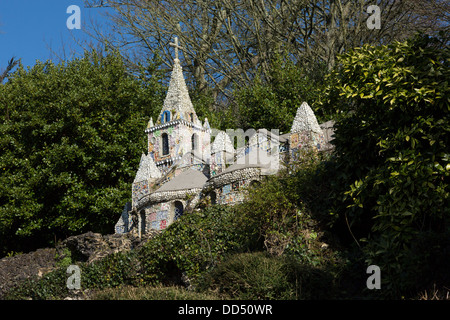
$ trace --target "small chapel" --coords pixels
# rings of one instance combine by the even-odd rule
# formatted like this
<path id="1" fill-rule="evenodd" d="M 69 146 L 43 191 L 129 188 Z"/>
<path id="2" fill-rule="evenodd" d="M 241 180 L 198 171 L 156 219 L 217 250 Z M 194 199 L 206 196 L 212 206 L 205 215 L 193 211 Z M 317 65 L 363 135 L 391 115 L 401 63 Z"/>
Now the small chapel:
<path id="1" fill-rule="evenodd" d="M 118 221 L 115 226 L 115 232 L 121 234 L 135 231 L 140 235 L 153 230 L 163 230 L 182 216 L 184 212 L 195 209 L 201 201 L 211 204 L 224 204 L 233 205 L 244 200 L 242 189 L 261 180 L 264 176 L 276 174 L 282 166 L 292 160 L 301 148 L 315 148 L 319 151 L 330 150 L 333 130 L 330 122 L 319 125 L 313 111 L 305 101 L 299 107 L 289 133 L 280 134 L 277 130 L 260 129 L 243 131 L 238 129 L 222 131 L 211 128 L 206 117 L 203 121 L 198 118 L 190 98 L 178 56 L 178 41 L 175 37 L 175 57 L 168 90 L 160 114 L 156 120 L 150 119 L 145 130 L 148 140 L 147 150 L 142 154 L 136 175 L 132 184 L 131 201 L 126 204 Z"/>

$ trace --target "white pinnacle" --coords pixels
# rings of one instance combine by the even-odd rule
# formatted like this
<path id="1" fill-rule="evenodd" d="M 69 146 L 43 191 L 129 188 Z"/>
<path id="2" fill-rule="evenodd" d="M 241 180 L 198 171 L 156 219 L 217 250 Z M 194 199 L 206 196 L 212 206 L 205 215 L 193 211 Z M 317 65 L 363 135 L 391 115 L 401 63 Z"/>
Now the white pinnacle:
<path id="1" fill-rule="evenodd" d="M 303 102 L 297 111 L 291 130 L 292 133 L 296 132 L 307 131 L 311 131 L 319 134 L 323 134 L 323 133 L 318 123 L 313 111 L 307 103 Z"/>
<path id="2" fill-rule="evenodd" d="M 157 168 L 155 163 L 150 155 L 146 155 L 143 153 L 141 157 L 140 165 L 133 183 L 134 183 L 151 179 L 157 179 L 161 177 L 161 173 L 159 169 Z"/>

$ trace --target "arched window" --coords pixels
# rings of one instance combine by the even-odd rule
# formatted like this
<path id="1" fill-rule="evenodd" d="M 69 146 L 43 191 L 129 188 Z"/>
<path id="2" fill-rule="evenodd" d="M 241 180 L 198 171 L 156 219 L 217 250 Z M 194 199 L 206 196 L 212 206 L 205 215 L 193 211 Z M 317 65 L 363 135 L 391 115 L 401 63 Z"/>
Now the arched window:
<path id="1" fill-rule="evenodd" d="M 163 133 L 161 137 L 162 137 L 162 156 L 170 154 L 169 153 L 169 144 L 168 137 L 167 133 Z"/>
<path id="2" fill-rule="evenodd" d="M 170 111 L 166 110 L 167 111 L 164 111 L 161 117 L 161 123 L 165 123 L 170 121 Z"/>
<path id="3" fill-rule="evenodd" d="M 184 210 L 182 202 L 178 201 L 175 201 L 174 205 L 175 205 L 174 219 L 175 221 L 180 218 L 183 214 L 183 210 Z"/>
<path id="4" fill-rule="evenodd" d="M 192 150 L 197 150 L 198 146 L 198 135 L 194 133 L 191 138 L 191 144 Z"/>
<path id="5" fill-rule="evenodd" d="M 192 113 L 189 114 L 190 120 L 190 122 L 194 122 L 194 114 Z"/>

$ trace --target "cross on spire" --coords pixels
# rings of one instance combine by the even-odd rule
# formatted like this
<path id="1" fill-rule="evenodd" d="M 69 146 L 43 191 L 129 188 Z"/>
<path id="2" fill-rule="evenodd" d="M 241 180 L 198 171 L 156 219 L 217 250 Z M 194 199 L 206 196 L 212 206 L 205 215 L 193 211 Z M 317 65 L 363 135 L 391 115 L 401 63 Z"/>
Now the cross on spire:
<path id="1" fill-rule="evenodd" d="M 175 60 L 178 60 L 179 62 L 178 55 L 178 49 L 183 50 L 181 49 L 185 49 L 183 47 L 179 46 L 178 41 L 178 37 L 175 36 L 174 39 L 174 43 L 169 43 L 169 45 L 174 47 L 175 49 Z"/>

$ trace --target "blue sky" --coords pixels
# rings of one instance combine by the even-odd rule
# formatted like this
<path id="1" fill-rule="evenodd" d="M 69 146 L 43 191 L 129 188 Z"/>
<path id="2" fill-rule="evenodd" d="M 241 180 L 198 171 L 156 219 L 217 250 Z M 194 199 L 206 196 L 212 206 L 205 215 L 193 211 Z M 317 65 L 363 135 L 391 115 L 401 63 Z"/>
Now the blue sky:
<path id="1" fill-rule="evenodd" d="M 0 0 L 0 71 L 6 67 L 8 60 L 14 56 L 22 59 L 22 63 L 26 66 L 30 66 L 34 65 L 36 60 L 44 61 L 53 57 L 49 47 L 60 55 L 64 46 L 66 48 L 66 52 L 72 49 L 82 53 L 82 49 L 75 43 L 74 39 L 87 39 L 88 37 L 83 30 L 89 22 L 91 18 L 102 25 L 106 19 L 100 13 L 105 9 L 92 9 L 84 8 L 83 0 Z M 81 10 L 81 30 L 74 29 L 70 30 L 66 27 L 66 21 L 72 15 L 65 12 L 70 5 L 78 5 Z"/>

